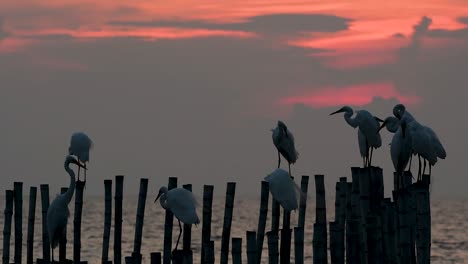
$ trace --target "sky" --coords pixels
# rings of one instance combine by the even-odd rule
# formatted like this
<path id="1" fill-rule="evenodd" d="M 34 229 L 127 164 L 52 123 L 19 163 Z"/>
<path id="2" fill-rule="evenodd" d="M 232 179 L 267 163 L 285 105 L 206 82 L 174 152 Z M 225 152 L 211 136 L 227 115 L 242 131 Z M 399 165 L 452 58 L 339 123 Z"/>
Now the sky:
<path id="1" fill-rule="evenodd" d="M 116 175 L 125 175 L 125 195 L 137 194 L 140 177 L 150 178 L 150 195 L 156 195 L 169 176 L 179 177 L 179 184 L 192 183 L 200 198 L 203 184 L 215 184 L 215 195 L 223 195 L 228 181 L 237 181 L 237 195 L 259 195 L 260 181 L 276 168 L 277 154 L 272 142 L 270 129 L 276 126 L 277 120 L 283 120 L 295 136 L 299 159 L 292 169 L 294 176 L 324 174 L 328 195 L 334 197 L 334 186 L 339 177 L 350 176 L 351 166 L 362 166 L 357 144 L 357 132 L 345 123 L 342 116 L 328 116 L 345 104 L 357 109 L 367 109 L 382 119 L 391 115 L 393 106 L 401 102 L 422 123 L 434 129 L 447 150 L 447 159 L 439 161 L 433 171 L 433 194 L 442 197 L 468 197 L 464 187 L 468 182 L 465 169 L 468 129 L 465 106 L 468 95 L 468 2 L 459 0 L 435 0 L 395 1 L 346 0 L 342 1 L 207 0 L 159 1 L 24 0 L 0 2 L 0 161 L 2 190 L 11 189 L 14 181 L 23 181 L 26 188 L 49 182 L 52 193 L 58 193 L 60 186 L 68 186 L 69 179 L 63 167 L 71 134 L 76 131 L 85 131 L 94 141 L 89 168 L 86 192 L 91 195 L 103 195 L 103 179 L 111 179 Z M 387 196 L 394 180 L 389 145 L 392 135 L 384 130 L 382 147 L 374 152 L 374 164 L 383 168 Z M 288 168 L 284 159 L 281 167 Z"/>

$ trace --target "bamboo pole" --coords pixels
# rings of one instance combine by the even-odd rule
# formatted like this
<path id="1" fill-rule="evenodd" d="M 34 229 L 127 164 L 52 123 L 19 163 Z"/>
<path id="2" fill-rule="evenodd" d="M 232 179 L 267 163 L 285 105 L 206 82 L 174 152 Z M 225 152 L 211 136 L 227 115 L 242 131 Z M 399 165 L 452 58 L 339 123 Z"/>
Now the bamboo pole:
<path id="1" fill-rule="evenodd" d="M 275 200 L 273 196 L 272 197 L 272 215 L 271 226 L 271 230 L 279 230 L 280 214 L 280 206 L 279 202 Z"/>
<path id="2" fill-rule="evenodd" d="M 361 264 L 367 264 L 368 257 L 367 256 L 367 238 L 366 229 L 367 231 L 366 223 L 366 219 L 368 214 L 370 210 L 370 180 L 371 168 L 361 168 L 359 171 L 359 185 L 360 195 L 359 199 L 360 207 L 360 224 L 361 222 L 360 231 L 361 234 L 360 239 L 360 246 Z"/>
<path id="3" fill-rule="evenodd" d="M 11 190 L 6 190 L 5 193 L 5 203 L 6 203 L 4 212 L 5 216 L 3 235 L 3 264 L 7 264 L 9 263 L 10 255 L 10 245 L 11 231 L 11 227 L 13 211 L 13 206 L 14 192 Z"/>
<path id="4" fill-rule="evenodd" d="M 349 254 L 349 258 L 347 258 L 347 263 L 360 263 L 361 259 L 360 250 L 361 252 L 360 240 L 362 235 L 361 232 L 360 217 L 361 213 L 360 208 L 360 193 L 359 184 L 360 168 L 356 167 L 352 167 L 351 170 L 352 174 L 351 197 L 351 215 L 348 221 L 349 240 L 347 244 L 347 249 Z"/>
<path id="5" fill-rule="evenodd" d="M 418 230 L 417 248 L 418 264 L 423 264 L 430 263 L 431 234 L 431 224 L 430 201 L 430 195 L 429 191 L 430 177 L 429 175 L 423 175 L 421 184 L 420 182 L 416 197 L 417 205 L 417 232 Z"/>
<path id="6" fill-rule="evenodd" d="M 184 224 L 183 227 L 183 251 L 182 249 L 183 263 L 186 264 L 192 264 L 193 262 L 193 253 L 191 249 L 191 230 L 192 225 L 190 224 Z M 183 188 L 191 192 L 192 192 L 192 185 L 190 184 L 186 184 L 182 186 L 184 187 Z"/>
<path id="7" fill-rule="evenodd" d="M 233 213 L 235 194 L 236 186 L 236 182 L 228 182 L 226 189 L 226 195 L 223 226 L 222 236 L 221 249 L 220 264 L 228 264 L 229 249 L 229 245 L 231 232 L 231 228 Z M 234 251 L 234 245 L 232 245 L 232 246 Z"/>
<path id="8" fill-rule="evenodd" d="M 204 253 L 205 255 L 205 251 L 204 249 L 205 245 L 210 243 L 211 237 L 211 230 L 212 212 L 213 192 L 214 186 L 212 185 L 204 185 L 203 198 L 203 209 L 202 232 L 202 254 L 201 259 L 204 260 L 205 258 Z"/>
<path id="9" fill-rule="evenodd" d="M 59 243 L 59 262 L 61 263 L 65 263 L 66 261 L 66 253 L 67 237 L 67 233 L 66 231 L 67 227 L 65 227 L 65 231 L 63 236 L 60 238 Z M 61 190 L 61 194 L 63 194 L 69 189 L 66 187 L 62 187 Z"/>
<path id="10" fill-rule="evenodd" d="M 161 264 L 161 253 L 159 252 L 153 252 L 151 253 L 150 254 L 150 263 L 153 264 Z"/>
<path id="11" fill-rule="evenodd" d="M 214 245 L 214 241 L 210 240 L 211 241 L 206 242 L 204 248 L 205 253 L 204 254 L 204 259 L 202 262 L 202 263 L 207 264 L 214 264 L 215 262 Z"/>
<path id="12" fill-rule="evenodd" d="M 345 243 L 345 247 L 346 263 L 348 264 L 350 263 L 351 241 L 352 243 L 351 236 L 351 231 L 349 222 L 350 222 L 352 214 L 351 197 L 352 199 L 352 182 L 347 182 L 346 187 L 346 209 L 345 214 L 346 212 L 345 222 L 345 226 L 346 230 L 345 235 L 346 233 Z"/>
<path id="13" fill-rule="evenodd" d="M 302 227 L 295 227 L 294 230 L 294 234 L 295 248 L 294 246 L 295 254 L 295 264 L 303 264 L 304 262 L 304 228 Z"/>
<path id="14" fill-rule="evenodd" d="M 339 249 L 338 247 L 339 225 L 336 221 L 334 222 L 329 222 L 329 232 L 330 239 L 329 244 L 330 252 L 331 264 L 335 264 L 339 263 Z"/>
<path id="15" fill-rule="evenodd" d="M 411 264 L 411 249 L 410 247 L 411 243 L 411 239 L 410 235 L 411 233 L 408 219 L 409 209 L 409 190 L 405 188 L 397 191 L 396 195 L 398 222 L 398 235 L 399 243 L 398 241 L 399 255 L 399 264 Z"/>
<path id="16" fill-rule="evenodd" d="M 41 195 L 42 217 L 42 229 L 43 251 L 43 257 L 42 262 L 43 260 L 46 264 L 50 262 L 50 244 L 48 235 L 47 218 L 47 213 L 49 205 L 49 186 L 46 184 L 42 184 L 40 185 Z"/>
<path id="17" fill-rule="evenodd" d="M 233 264 L 241 264 L 242 262 L 242 238 L 237 238 L 233 237 L 232 240 L 232 260 Z"/>
<path id="18" fill-rule="evenodd" d="M 148 184 L 148 180 L 149 179 L 145 178 L 140 179 L 140 184 L 138 204 L 137 211 L 135 228 L 134 245 L 132 256 L 137 264 L 140 264 L 141 260 L 141 250 L 142 236 L 144 221 L 144 216 L 147 194 Z"/>
<path id="19" fill-rule="evenodd" d="M 34 260 L 33 259 L 33 254 L 34 234 L 34 230 L 35 212 L 36 204 L 37 188 L 35 187 L 30 187 L 29 198 L 29 204 L 28 223 L 27 244 L 27 264 L 32 264 Z"/>
<path id="20" fill-rule="evenodd" d="M 261 262 L 263 246 L 264 239 L 265 233 L 266 223 L 268 211 L 269 193 L 269 183 L 265 181 L 261 181 L 261 193 L 259 215 L 258 225 L 257 232 L 257 237 L 256 241 L 257 245 L 257 263 L 260 264 Z"/>
<path id="21" fill-rule="evenodd" d="M 104 224 L 103 240 L 102 255 L 102 262 L 103 264 L 108 261 L 109 242 L 110 238 L 111 227 L 112 215 L 112 180 L 104 180 L 105 194 L 105 203 Z"/>
<path id="22" fill-rule="evenodd" d="M 327 248 L 327 230 L 326 209 L 325 194 L 324 179 L 324 175 L 315 175 L 316 199 L 316 218 L 314 226 L 313 243 L 313 255 L 314 263 L 328 263 Z"/>
<path id="23" fill-rule="evenodd" d="M 279 239 L 277 230 L 273 230 L 275 231 L 271 231 L 267 232 L 268 245 L 269 259 L 269 264 L 278 264 L 279 258 L 279 254 L 278 241 Z"/>
<path id="24" fill-rule="evenodd" d="M 173 215 L 171 211 L 169 210 L 165 210 L 165 215 L 164 236 L 164 240 L 163 259 L 163 263 L 166 264 L 170 264 L 171 260 L 172 242 L 173 220 Z M 177 178 L 175 177 L 169 177 L 168 182 L 168 191 L 177 187 Z"/>
<path id="25" fill-rule="evenodd" d="M 336 229 L 336 235 L 335 233 L 336 243 L 336 250 L 338 250 L 337 255 L 338 259 L 336 259 L 336 263 L 344 263 L 345 249 L 345 231 L 346 209 L 346 192 L 347 184 L 346 177 L 341 177 L 339 182 L 336 183 L 336 190 L 335 213 L 335 220 L 336 224 L 333 224 Z"/>
<path id="26" fill-rule="evenodd" d="M 298 227 L 306 228 L 305 227 L 305 220 L 307 204 L 307 197 L 309 180 L 309 176 L 305 175 L 303 175 L 301 179 L 301 190 L 302 194 L 300 197 L 299 212 L 298 223 Z"/>
<path id="27" fill-rule="evenodd" d="M 22 221 L 23 199 L 23 182 L 14 182 L 14 208 L 15 230 L 15 244 L 14 259 L 16 264 L 21 264 L 22 260 Z"/>
<path id="28" fill-rule="evenodd" d="M 74 229 L 73 252 L 73 259 L 74 263 L 80 263 L 81 261 L 81 224 L 82 214 L 83 198 L 83 194 L 85 183 L 86 182 L 78 181 L 77 180 L 76 185 L 75 201 L 74 218 Z"/>
<path id="29" fill-rule="evenodd" d="M 121 250 L 122 226 L 122 222 L 123 190 L 123 186 L 124 176 L 120 175 L 115 177 L 115 198 L 114 227 L 114 264 L 121 264 L 122 253 Z"/>
<path id="30" fill-rule="evenodd" d="M 291 253 L 291 235 L 292 231 L 290 227 L 290 218 L 291 212 L 284 209 L 283 210 L 283 220 L 281 232 L 280 253 L 280 263 L 283 264 L 288 264 L 290 263 Z"/>
<path id="31" fill-rule="evenodd" d="M 367 225 L 367 231 L 366 233 L 368 237 L 367 241 L 368 249 L 368 262 L 370 263 L 381 264 L 385 263 L 383 261 L 382 245 L 381 232 L 379 232 L 381 228 L 378 217 L 372 213 L 367 216 L 366 221 Z"/>
<path id="32" fill-rule="evenodd" d="M 252 231 L 246 231 L 247 243 L 247 263 L 250 264 L 257 264 L 257 253 L 256 236 L 256 232 Z"/>

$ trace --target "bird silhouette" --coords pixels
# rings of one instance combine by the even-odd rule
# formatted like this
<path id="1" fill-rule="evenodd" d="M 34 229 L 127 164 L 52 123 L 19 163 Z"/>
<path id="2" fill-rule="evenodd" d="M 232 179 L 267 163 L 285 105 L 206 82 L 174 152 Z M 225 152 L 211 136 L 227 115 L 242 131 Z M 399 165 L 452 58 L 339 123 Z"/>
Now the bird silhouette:
<path id="1" fill-rule="evenodd" d="M 279 202 L 282 207 L 287 211 L 291 211 L 298 208 L 298 200 L 302 194 L 302 192 L 288 173 L 288 172 L 280 168 L 273 170 L 273 172 L 264 178 L 269 184 L 269 188 L 272 195 L 275 200 Z"/>
<path id="2" fill-rule="evenodd" d="M 69 155 L 73 155 L 77 157 L 78 161 L 81 162 L 86 168 L 86 163 L 89 161 L 90 157 L 90 150 L 93 146 L 93 143 L 89 136 L 82 132 L 75 132 L 74 134 L 73 132 L 71 139 L 69 149 L 68 148 Z M 80 181 L 80 167 L 78 170 L 78 181 Z M 84 181 L 86 181 L 86 171 L 85 169 Z"/>
<path id="3" fill-rule="evenodd" d="M 280 154 L 287 160 L 289 169 L 289 173 L 292 178 L 291 169 L 291 164 L 293 164 L 297 161 L 299 154 L 296 150 L 294 138 L 293 134 L 289 131 L 287 127 L 282 121 L 277 121 L 277 128 L 271 129 L 273 142 L 278 152 L 278 168 L 280 168 L 281 159 Z"/>

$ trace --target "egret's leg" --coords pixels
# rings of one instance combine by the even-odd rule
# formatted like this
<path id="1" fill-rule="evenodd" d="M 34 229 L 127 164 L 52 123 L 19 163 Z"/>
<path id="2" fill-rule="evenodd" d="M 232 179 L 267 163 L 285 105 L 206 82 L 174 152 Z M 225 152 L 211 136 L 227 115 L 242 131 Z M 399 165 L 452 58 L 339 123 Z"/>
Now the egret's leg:
<path id="1" fill-rule="evenodd" d="M 280 168 L 280 164 L 281 160 L 280 156 L 280 152 L 278 150 L 278 168 Z"/>
<path id="2" fill-rule="evenodd" d="M 370 152 L 369 167 L 371 167 L 372 158 L 373 154 L 373 147 L 369 148 L 371 149 Z"/>
<path id="3" fill-rule="evenodd" d="M 424 159 L 424 165 L 422 174 L 420 178 L 420 179 L 417 180 L 420 181 L 422 180 L 422 175 L 424 175 L 426 167 L 426 159 Z"/>
<path id="4" fill-rule="evenodd" d="M 412 157 L 413 156 L 411 153 L 410 157 L 408 171 L 412 172 L 411 171 Z"/>
<path id="5" fill-rule="evenodd" d="M 80 181 L 80 166 L 78 166 L 78 180 L 76 181 Z M 80 162 L 79 160 L 78 162 Z"/>
<path id="6" fill-rule="evenodd" d="M 361 157 L 363 158 L 363 165 L 365 168 L 366 164 L 366 158 L 365 157 Z"/>
<path id="7" fill-rule="evenodd" d="M 182 232 L 182 227 L 180 221 L 181 220 L 178 220 L 180 232 L 179 233 L 178 239 L 176 245 L 175 250 L 177 250 L 178 245 Z"/>
<path id="8" fill-rule="evenodd" d="M 288 163 L 289 173 L 289 174 L 292 179 L 291 169 L 291 165 L 292 164 Z"/>
<path id="9" fill-rule="evenodd" d="M 418 180 L 421 174 L 421 157 L 418 153 L 419 166 L 418 171 Z"/>

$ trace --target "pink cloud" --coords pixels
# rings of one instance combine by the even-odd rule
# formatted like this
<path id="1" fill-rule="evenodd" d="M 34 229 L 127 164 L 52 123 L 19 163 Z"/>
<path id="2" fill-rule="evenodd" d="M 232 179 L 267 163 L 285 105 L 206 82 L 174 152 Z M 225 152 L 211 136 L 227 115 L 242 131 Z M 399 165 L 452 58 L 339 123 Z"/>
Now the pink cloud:
<path id="1" fill-rule="evenodd" d="M 375 97 L 381 97 L 387 100 L 390 99 L 395 98 L 399 101 L 405 104 L 417 104 L 421 101 L 420 97 L 413 95 L 406 95 L 399 92 L 392 83 L 383 82 L 381 83 L 374 83 L 355 85 L 343 87 L 324 87 L 297 95 L 287 97 L 280 100 L 279 103 L 284 105 L 303 104 L 310 106 L 319 108 L 324 107 L 328 107 L 344 105 L 359 106 L 369 105 Z"/>

